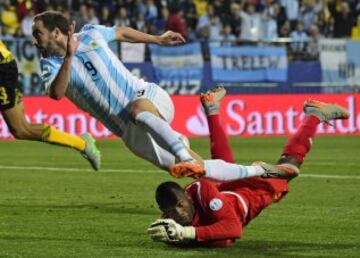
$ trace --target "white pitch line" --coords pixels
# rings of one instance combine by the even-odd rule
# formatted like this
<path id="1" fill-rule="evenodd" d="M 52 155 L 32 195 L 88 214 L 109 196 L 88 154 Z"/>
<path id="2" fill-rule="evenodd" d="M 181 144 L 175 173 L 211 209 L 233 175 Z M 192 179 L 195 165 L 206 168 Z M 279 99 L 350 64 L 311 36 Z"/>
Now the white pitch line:
<path id="1" fill-rule="evenodd" d="M 53 167 L 31 166 L 14 166 L 0 165 L 0 169 L 16 170 L 25 171 L 52 171 L 57 172 L 55 171 L 64 172 L 95 172 L 91 169 L 81 168 L 69 168 Z M 145 174 L 152 173 L 150 174 L 160 173 L 164 173 L 161 169 L 157 170 L 131 169 L 101 169 L 100 172 L 113 173 L 130 173 Z M 340 175 L 332 175 L 312 174 L 302 174 L 299 176 L 306 178 L 313 178 L 336 179 L 351 179 L 360 180 L 360 176 Z"/>
<path id="2" fill-rule="evenodd" d="M 18 170 L 33 171 L 35 170 L 40 171 L 51 171 L 70 172 L 97 172 L 92 169 L 84 168 L 78 168 L 52 167 L 32 166 L 12 166 L 0 165 L 0 169 Z M 151 170 L 131 169 L 102 169 L 98 172 L 117 173 L 158 173 L 162 171 L 160 170 Z"/>
<path id="3" fill-rule="evenodd" d="M 301 177 L 317 178 L 334 179 L 354 179 L 359 180 L 360 178 L 360 176 L 341 175 L 329 175 L 313 174 L 300 174 Z"/>

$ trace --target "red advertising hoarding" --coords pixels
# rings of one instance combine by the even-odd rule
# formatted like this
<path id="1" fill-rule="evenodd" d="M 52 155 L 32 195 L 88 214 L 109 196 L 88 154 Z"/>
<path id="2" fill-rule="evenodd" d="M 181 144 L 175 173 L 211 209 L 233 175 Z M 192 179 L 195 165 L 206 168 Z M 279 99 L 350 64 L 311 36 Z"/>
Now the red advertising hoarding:
<path id="1" fill-rule="evenodd" d="M 333 126 L 325 125 L 319 126 L 318 133 L 321 134 L 340 135 L 349 134 L 360 134 L 360 94 L 316 94 L 318 95 L 295 94 L 283 95 L 278 94 L 274 95 L 232 95 L 226 96 L 222 103 L 221 110 L 221 116 L 224 127 L 229 135 L 248 136 L 278 136 L 291 134 L 295 131 L 303 117 L 302 107 L 303 101 L 309 98 L 313 98 L 324 101 L 339 103 L 348 109 L 350 113 L 350 119 L 346 121 L 336 121 Z M 88 131 L 98 138 L 108 138 L 113 136 L 103 125 L 87 114 L 79 110 L 71 103 L 66 99 L 59 101 L 54 101 L 47 97 L 24 97 L 24 101 L 26 114 L 28 120 L 35 123 L 48 123 L 53 125 L 62 130 L 75 134 L 80 134 Z M 176 111 L 174 120 L 172 123 L 173 128 L 187 136 L 203 136 L 208 134 L 206 118 L 202 110 L 198 96 L 172 96 Z M 0 116 L 0 139 L 9 139 L 11 136 L 6 125 Z"/>

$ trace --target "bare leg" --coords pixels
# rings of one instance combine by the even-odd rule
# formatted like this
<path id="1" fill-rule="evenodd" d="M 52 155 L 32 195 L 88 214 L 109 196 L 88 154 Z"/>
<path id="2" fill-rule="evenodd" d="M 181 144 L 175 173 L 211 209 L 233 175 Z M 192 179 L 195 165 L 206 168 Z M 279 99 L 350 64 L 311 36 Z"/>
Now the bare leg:
<path id="1" fill-rule="evenodd" d="M 100 169 L 101 160 L 101 156 L 95 145 L 95 141 L 89 133 L 81 137 L 63 132 L 55 128 L 45 124 L 40 124 L 28 123 L 25 118 L 23 104 L 21 101 L 20 103 L 9 109 L 2 111 L 3 116 L 11 132 L 17 140 L 29 140 L 40 141 L 49 143 L 73 148 L 79 151 L 90 163 L 95 170 Z"/>

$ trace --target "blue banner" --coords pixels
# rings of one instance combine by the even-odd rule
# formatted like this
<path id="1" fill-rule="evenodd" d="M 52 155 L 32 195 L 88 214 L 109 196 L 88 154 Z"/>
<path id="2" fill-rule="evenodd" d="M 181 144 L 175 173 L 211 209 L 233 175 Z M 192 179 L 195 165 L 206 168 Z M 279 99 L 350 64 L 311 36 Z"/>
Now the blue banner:
<path id="1" fill-rule="evenodd" d="M 155 75 L 158 81 L 177 81 L 179 82 L 196 80 L 201 81 L 203 74 L 203 59 L 200 42 L 178 46 L 170 47 L 166 46 L 150 45 L 151 57 L 155 72 Z"/>
<path id="2" fill-rule="evenodd" d="M 337 87 L 321 87 L 321 78 L 326 82 L 325 78 L 338 82 L 341 87 L 352 81 L 356 83 L 360 83 L 360 58 L 358 54 L 360 47 L 360 42 L 330 39 L 330 42 L 321 42 L 320 54 L 322 58 L 321 67 L 319 61 L 294 61 L 287 63 L 287 75 L 281 74 L 270 72 L 273 66 L 278 67 L 276 57 L 284 57 L 285 50 L 280 48 L 240 47 L 212 47 L 211 51 L 215 59 L 225 55 L 225 61 L 226 68 L 231 67 L 231 69 L 214 69 L 214 59 L 211 63 L 203 61 L 200 43 L 195 43 L 174 47 L 167 47 L 151 46 L 153 63 L 149 62 L 135 63 L 123 63 L 135 76 L 140 77 L 147 81 L 156 83 L 171 94 L 189 95 L 207 91 L 217 85 L 221 85 L 227 87 L 228 92 L 237 94 L 243 93 L 318 92 L 322 91 L 331 92 L 328 90 L 339 91 Z M 30 38 L 2 38 L 17 59 L 19 70 L 19 80 L 24 90 L 24 95 L 40 95 L 44 94 L 40 81 L 39 52 L 32 46 Z M 119 55 L 119 44 L 112 44 L 112 48 L 116 55 Z M 273 79 L 283 79 L 287 77 L 287 81 L 269 81 Z M 274 57 L 268 52 L 278 54 Z M 264 66 L 264 69 L 259 69 Z"/>
<path id="3" fill-rule="evenodd" d="M 141 78 L 149 82 L 155 82 L 155 81 L 152 63 L 148 62 L 144 62 L 142 63 L 124 63 L 125 67 L 134 75 L 139 78 Z"/>
<path id="4" fill-rule="evenodd" d="M 225 82 L 259 82 L 270 81 L 283 82 L 287 80 L 287 69 L 288 65 L 286 52 L 285 48 L 279 47 L 238 47 L 226 46 L 210 45 L 211 62 L 212 70 L 213 80 Z"/>

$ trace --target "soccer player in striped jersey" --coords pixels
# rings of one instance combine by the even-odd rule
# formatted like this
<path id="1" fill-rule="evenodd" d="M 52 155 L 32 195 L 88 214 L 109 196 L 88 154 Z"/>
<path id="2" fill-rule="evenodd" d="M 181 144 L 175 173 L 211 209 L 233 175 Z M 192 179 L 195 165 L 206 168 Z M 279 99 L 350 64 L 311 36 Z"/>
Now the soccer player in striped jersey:
<path id="1" fill-rule="evenodd" d="M 101 160 L 100 154 L 95 145 L 95 141 L 90 134 L 86 134 L 80 137 L 78 136 L 68 134 L 46 124 L 38 124 L 30 123 L 25 119 L 24 110 L 24 106 L 21 98 L 22 96 L 18 81 L 18 69 L 16 61 L 13 56 L 4 43 L 0 39 L 0 110 L 7 125 L 10 131 L 16 139 L 41 141 L 53 144 L 64 146 L 71 147 L 81 152 L 84 157 L 89 160 L 92 166 L 95 170 L 99 170 Z"/>
<path id="2" fill-rule="evenodd" d="M 280 201 L 288 193 L 288 182 L 297 175 L 306 155 L 310 150 L 313 138 L 320 123 L 336 119 L 347 119 L 349 115 L 348 111 L 337 105 L 311 100 L 304 103 L 305 118 L 295 134 L 288 139 L 278 163 L 274 166 L 263 162 L 258 162 L 266 169 L 273 170 L 277 168 L 288 171 L 288 178 L 264 178 L 256 177 L 228 182 L 213 181 L 203 178 L 189 185 L 184 190 L 176 182 L 165 182 L 159 185 L 156 191 L 156 200 L 162 213 L 162 218 L 155 221 L 147 230 L 152 240 L 175 244 L 188 244 L 215 247 L 229 247 L 237 238 L 241 238 L 243 228 L 269 205 Z M 221 158 L 229 162 L 234 162 L 233 155 L 219 119 L 218 109 L 221 99 L 225 92 L 224 88 L 217 88 L 200 97 L 207 114 L 210 134 L 211 152 L 213 158 Z M 217 180 L 224 180 L 223 177 L 207 177 Z M 222 96 L 215 99 L 216 94 Z"/>
<path id="3" fill-rule="evenodd" d="M 203 160 L 194 152 L 186 148 L 185 137 L 172 129 L 169 125 L 174 115 L 174 106 L 168 94 L 156 84 L 143 81 L 130 73 L 108 46 L 108 42 L 115 40 L 120 41 L 150 43 L 162 45 L 174 45 L 186 42 L 179 33 L 169 31 L 159 36 L 151 35 L 137 31 L 128 27 L 107 27 L 99 25 L 85 25 L 78 33 L 74 34 L 75 24 L 70 22 L 63 14 L 58 12 L 49 11 L 35 15 L 32 27 L 33 31 L 34 45 L 39 49 L 42 56 L 41 64 L 43 84 L 51 98 L 58 99 L 66 96 L 80 108 L 99 120 L 112 132 L 121 138 L 133 153 L 145 159 L 177 176 L 192 175 L 199 172 L 214 171 L 224 174 L 225 171 L 238 177 L 267 176 L 267 172 L 260 165 L 248 166 L 237 165 L 218 160 Z"/>

